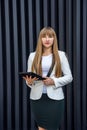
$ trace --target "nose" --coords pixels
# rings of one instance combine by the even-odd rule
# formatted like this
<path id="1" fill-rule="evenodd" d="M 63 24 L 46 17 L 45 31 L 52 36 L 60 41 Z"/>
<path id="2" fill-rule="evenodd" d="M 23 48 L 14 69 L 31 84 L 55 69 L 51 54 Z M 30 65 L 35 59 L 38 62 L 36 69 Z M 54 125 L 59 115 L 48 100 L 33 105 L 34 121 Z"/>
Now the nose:
<path id="1" fill-rule="evenodd" d="M 48 35 L 47 37 L 46 35 L 46 41 L 50 40 L 49 39 Z"/>

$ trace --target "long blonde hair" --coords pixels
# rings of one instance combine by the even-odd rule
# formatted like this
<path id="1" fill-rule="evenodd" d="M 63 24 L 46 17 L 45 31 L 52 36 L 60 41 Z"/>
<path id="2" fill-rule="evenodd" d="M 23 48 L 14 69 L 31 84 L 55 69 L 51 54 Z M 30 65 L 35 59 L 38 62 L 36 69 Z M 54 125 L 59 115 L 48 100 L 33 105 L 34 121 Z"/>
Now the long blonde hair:
<path id="1" fill-rule="evenodd" d="M 32 64 L 32 69 L 33 73 L 35 71 L 37 74 L 42 75 L 42 74 L 41 59 L 43 51 L 42 46 L 42 40 L 41 40 L 43 36 L 47 34 L 48 35 L 50 35 L 54 37 L 54 42 L 52 47 L 52 51 L 55 64 L 55 75 L 56 77 L 60 77 L 62 73 L 61 68 L 60 58 L 58 52 L 58 46 L 57 37 L 55 31 L 50 27 L 46 27 L 42 29 L 39 34 L 37 45 L 36 49 L 36 53 Z"/>

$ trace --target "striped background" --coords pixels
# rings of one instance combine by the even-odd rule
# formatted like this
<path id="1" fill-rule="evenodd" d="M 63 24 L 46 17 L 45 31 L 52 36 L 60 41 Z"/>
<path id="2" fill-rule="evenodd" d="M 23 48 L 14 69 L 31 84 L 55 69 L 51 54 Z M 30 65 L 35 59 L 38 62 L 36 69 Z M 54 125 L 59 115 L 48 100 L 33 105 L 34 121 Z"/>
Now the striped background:
<path id="1" fill-rule="evenodd" d="M 66 105 L 65 106 L 65 111 L 64 120 L 61 126 L 60 130 L 87 130 L 87 80 L 86 82 L 87 76 L 87 67 L 86 69 L 87 63 L 87 0 L 0 0 L 0 130 L 35 130 L 34 127 L 35 127 L 33 118 L 31 114 L 30 109 L 29 95 L 30 89 L 28 88 L 23 80 L 19 78 L 18 73 L 20 71 L 26 71 L 27 63 L 28 56 L 30 52 L 35 50 L 38 36 L 40 30 L 45 26 L 50 26 L 54 28 L 57 34 L 58 40 L 59 49 L 67 52 L 68 57 L 73 76 L 74 79 L 72 83 L 65 87 L 64 88 Z"/>

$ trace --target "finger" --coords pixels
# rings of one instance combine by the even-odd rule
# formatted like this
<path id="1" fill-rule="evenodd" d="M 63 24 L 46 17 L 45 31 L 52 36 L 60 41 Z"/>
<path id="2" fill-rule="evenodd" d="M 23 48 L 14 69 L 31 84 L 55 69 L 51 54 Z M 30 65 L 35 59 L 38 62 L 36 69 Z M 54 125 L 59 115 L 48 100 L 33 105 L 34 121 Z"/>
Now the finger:
<path id="1" fill-rule="evenodd" d="M 31 79 L 32 79 L 32 76 L 28 77 Z"/>
<path id="2" fill-rule="evenodd" d="M 47 81 L 48 79 L 48 77 L 42 77 L 45 78 L 43 81 Z"/>
<path id="3" fill-rule="evenodd" d="M 22 78 L 25 80 L 26 80 L 26 77 L 23 76 Z"/>
<path id="4" fill-rule="evenodd" d="M 28 79 L 28 75 L 26 75 L 27 80 Z"/>
<path id="5" fill-rule="evenodd" d="M 33 81 L 38 80 L 38 79 L 39 78 L 35 77 L 34 76 Z"/>

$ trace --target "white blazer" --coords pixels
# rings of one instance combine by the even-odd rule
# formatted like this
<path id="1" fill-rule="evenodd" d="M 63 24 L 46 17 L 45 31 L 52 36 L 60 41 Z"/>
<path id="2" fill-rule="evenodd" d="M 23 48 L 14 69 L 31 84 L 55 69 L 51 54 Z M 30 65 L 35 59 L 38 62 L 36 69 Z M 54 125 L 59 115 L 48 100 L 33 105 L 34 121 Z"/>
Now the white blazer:
<path id="1" fill-rule="evenodd" d="M 60 57 L 61 65 L 63 76 L 58 78 L 57 78 L 53 75 L 55 75 L 55 65 L 52 72 L 50 76 L 54 81 L 55 85 L 53 85 L 47 86 L 47 93 L 48 97 L 55 100 L 59 100 L 64 99 L 64 95 L 62 87 L 70 83 L 72 80 L 73 79 L 72 76 L 68 60 L 65 54 L 66 53 L 62 51 L 58 51 Z M 43 89 L 43 82 L 41 81 L 36 81 L 31 85 L 33 86 L 28 85 L 27 81 L 26 84 L 31 88 L 30 95 L 30 99 L 36 100 L 41 98 Z M 30 53 L 28 60 L 28 67 L 27 71 L 30 72 L 31 70 L 32 63 L 35 55 L 35 52 L 31 52 L 33 53 Z"/>

